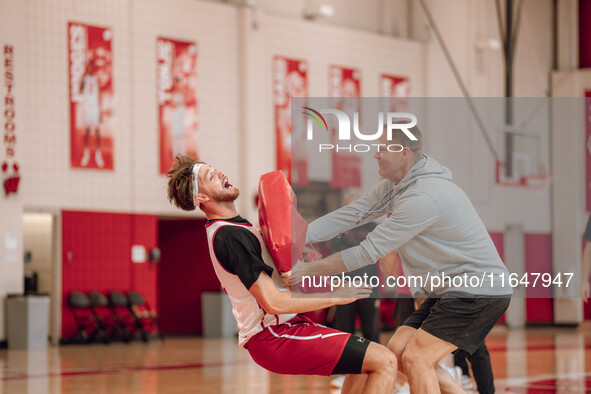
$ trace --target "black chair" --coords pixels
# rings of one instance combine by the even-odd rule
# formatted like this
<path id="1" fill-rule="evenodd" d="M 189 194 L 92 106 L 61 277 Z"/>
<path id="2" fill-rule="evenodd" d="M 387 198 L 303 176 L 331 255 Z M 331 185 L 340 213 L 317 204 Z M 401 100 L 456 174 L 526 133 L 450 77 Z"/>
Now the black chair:
<path id="1" fill-rule="evenodd" d="M 109 301 L 105 295 L 97 291 L 90 292 L 89 298 L 92 310 L 97 321 L 108 335 L 110 339 L 114 338 L 129 342 L 130 336 L 120 325 L 116 315 L 114 315 L 109 305 Z"/>
<path id="2" fill-rule="evenodd" d="M 147 342 L 152 336 L 162 337 L 158 325 L 158 316 L 141 294 L 135 291 L 129 291 L 128 298 L 130 308 L 136 321 L 142 336 L 142 339 Z"/>
<path id="3" fill-rule="evenodd" d="M 97 319 L 92 310 L 90 300 L 86 294 L 78 291 L 75 291 L 70 294 L 68 301 L 73 314 L 81 337 L 85 342 L 89 343 L 99 338 L 108 343 L 108 335 Z"/>
<path id="4" fill-rule="evenodd" d="M 140 327 L 129 305 L 128 298 L 122 293 L 118 291 L 111 291 L 109 294 L 109 304 L 112 315 L 118 323 L 128 340 L 132 339 L 136 335 L 142 334 Z"/>

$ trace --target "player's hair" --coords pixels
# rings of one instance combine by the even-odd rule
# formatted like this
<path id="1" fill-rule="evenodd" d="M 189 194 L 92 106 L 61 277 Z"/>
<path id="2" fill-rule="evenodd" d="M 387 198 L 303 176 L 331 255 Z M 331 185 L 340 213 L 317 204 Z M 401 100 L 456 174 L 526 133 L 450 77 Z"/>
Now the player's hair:
<path id="1" fill-rule="evenodd" d="M 418 126 L 415 125 L 407 130 L 414 135 L 417 139 L 416 141 L 409 138 L 402 130 L 398 129 L 392 130 L 392 142 L 409 148 L 409 149 L 414 155 L 417 160 L 421 159 L 423 152 L 423 136 Z M 409 122 L 403 121 L 394 121 L 393 124 L 403 124 Z M 386 133 L 386 130 L 383 131 Z"/>
<path id="2" fill-rule="evenodd" d="M 180 209 L 187 211 L 192 211 L 196 208 L 193 191 L 193 181 L 194 177 L 192 172 L 194 164 L 205 164 L 189 156 L 181 155 L 177 155 L 172 166 L 166 174 L 169 179 L 167 188 L 168 200 Z"/>

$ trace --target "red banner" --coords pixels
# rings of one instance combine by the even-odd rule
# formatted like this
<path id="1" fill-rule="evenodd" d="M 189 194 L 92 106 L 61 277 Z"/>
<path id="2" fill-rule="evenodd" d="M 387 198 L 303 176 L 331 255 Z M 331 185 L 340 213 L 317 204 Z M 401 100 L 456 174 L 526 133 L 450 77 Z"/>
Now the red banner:
<path id="1" fill-rule="evenodd" d="M 195 42 L 188 42 L 159 37 L 157 41 L 157 98 L 159 118 L 160 150 L 160 173 L 165 174 L 173 164 L 175 155 L 181 154 L 198 157 L 198 144 L 197 135 L 198 121 L 197 90 L 197 75 L 196 71 L 197 57 L 197 46 Z"/>
<path id="2" fill-rule="evenodd" d="M 585 92 L 585 115 L 586 151 L 585 155 L 586 171 L 586 209 L 588 212 L 591 211 L 591 90 Z"/>
<path id="3" fill-rule="evenodd" d="M 411 87 L 410 81 L 405 77 L 382 74 L 380 77 L 379 86 L 379 91 L 380 97 L 389 98 L 397 98 L 399 99 L 385 101 L 386 105 L 384 112 L 408 112 L 408 101 L 404 99 L 410 97 Z"/>
<path id="4" fill-rule="evenodd" d="M 308 161 L 306 148 L 305 131 L 303 127 L 298 130 L 292 130 L 291 109 L 291 97 L 308 97 L 307 77 L 308 63 L 304 61 L 275 56 L 273 60 L 273 96 L 275 121 L 277 169 L 283 171 L 291 185 L 309 185 L 308 170 Z M 295 111 L 298 115 L 302 111 Z M 306 122 L 299 122 L 301 126 Z"/>
<path id="5" fill-rule="evenodd" d="M 352 120 L 354 112 L 361 113 L 360 100 L 343 100 L 339 98 L 359 98 L 361 94 L 360 86 L 361 84 L 361 74 L 358 69 L 329 66 L 329 97 L 336 98 L 332 106 L 336 109 L 346 112 Z M 332 170 L 331 187 L 335 189 L 361 186 L 361 158 L 354 152 L 350 152 L 345 149 L 339 152 L 336 148 L 332 155 Z M 331 127 L 331 133 L 332 143 L 337 147 L 339 146 L 338 133 L 334 127 Z M 353 143 L 352 139 L 346 143 Z"/>
<path id="6" fill-rule="evenodd" d="M 112 69 L 112 29 L 70 22 L 68 25 L 69 61 L 70 132 L 71 136 L 71 166 L 78 168 L 113 169 L 113 125 L 114 103 Z"/>

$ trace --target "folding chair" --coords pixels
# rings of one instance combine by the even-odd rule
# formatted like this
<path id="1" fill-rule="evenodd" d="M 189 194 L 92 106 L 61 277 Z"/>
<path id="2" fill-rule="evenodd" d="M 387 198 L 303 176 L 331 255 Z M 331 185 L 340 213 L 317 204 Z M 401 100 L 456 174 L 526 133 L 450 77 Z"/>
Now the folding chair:
<path id="1" fill-rule="evenodd" d="M 114 338 L 121 339 L 125 342 L 129 342 L 130 336 L 121 326 L 118 321 L 117 316 L 113 314 L 112 310 L 109 306 L 109 302 L 105 295 L 97 291 L 90 292 L 89 298 L 92 310 L 97 321 L 102 327 L 106 333 L 110 338 Z"/>
<path id="2" fill-rule="evenodd" d="M 73 291 L 69 297 L 69 304 L 73 314 L 81 337 L 85 342 L 89 343 L 101 336 L 105 342 L 108 343 L 108 335 L 98 321 L 92 310 L 90 301 L 87 295 L 78 291 Z"/>
<path id="3" fill-rule="evenodd" d="M 133 338 L 136 334 L 141 333 L 139 326 L 129 306 L 128 298 L 122 293 L 118 291 L 111 291 L 109 295 L 109 302 L 112 315 L 118 323 L 128 340 Z"/>
<path id="4" fill-rule="evenodd" d="M 135 318 L 141 333 L 143 340 L 147 342 L 151 336 L 161 337 L 157 321 L 158 317 L 154 310 L 150 306 L 143 296 L 139 293 L 135 291 L 130 291 L 128 294 L 128 299 L 130 308 Z"/>

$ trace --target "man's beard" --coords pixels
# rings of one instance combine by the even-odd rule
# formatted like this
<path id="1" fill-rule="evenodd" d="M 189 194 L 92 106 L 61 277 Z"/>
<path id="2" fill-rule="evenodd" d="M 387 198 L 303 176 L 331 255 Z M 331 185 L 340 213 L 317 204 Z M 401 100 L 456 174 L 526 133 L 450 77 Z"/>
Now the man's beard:
<path id="1" fill-rule="evenodd" d="M 234 187 L 229 191 L 218 192 L 212 196 L 213 199 L 218 202 L 231 202 L 235 201 L 238 197 L 240 192 L 238 188 Z"/>

